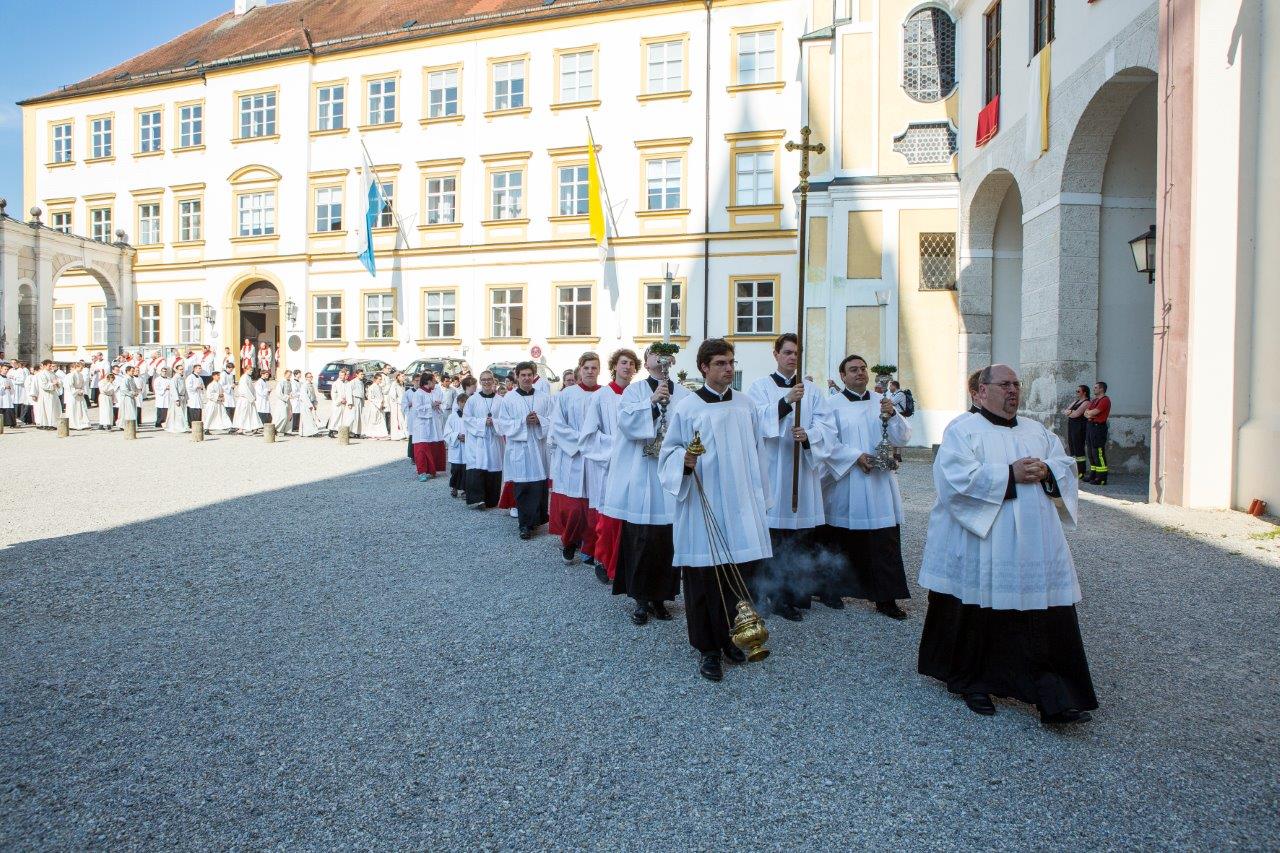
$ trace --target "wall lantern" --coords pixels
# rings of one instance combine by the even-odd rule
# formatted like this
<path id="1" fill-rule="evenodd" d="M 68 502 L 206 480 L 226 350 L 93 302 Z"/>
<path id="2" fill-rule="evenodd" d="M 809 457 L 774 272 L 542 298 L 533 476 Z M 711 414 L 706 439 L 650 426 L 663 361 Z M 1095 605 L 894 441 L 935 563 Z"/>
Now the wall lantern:
<path id="1" fill-rule="evenodd" d="M 1133 256 L 1137 272 L 1149 274 L 1149 283 L 1154 283 L 1156 244 L 1156 227 L 1153 223 L 1146 232 L 1130 240 L 1129 243 Z"/>
<path id="2" fill-rule="evenodd" d="M 290 329 L 295 328 L 298 314 L 298 305 L 290 298 L 286 303 L 286 315 Z"/>
<path id="3" fill-rule="evenodd" d="M 216 318 L 216 310 L 210 305 L 206 304 L 203 308 L 203 318 L 211 328 L 214 326 Z"/>

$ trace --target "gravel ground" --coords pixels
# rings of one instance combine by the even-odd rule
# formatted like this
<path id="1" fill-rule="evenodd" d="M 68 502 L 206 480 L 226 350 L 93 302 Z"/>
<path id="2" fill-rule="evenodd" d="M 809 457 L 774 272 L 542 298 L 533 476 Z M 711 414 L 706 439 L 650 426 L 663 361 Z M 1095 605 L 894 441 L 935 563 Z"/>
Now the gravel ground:
<path id="1" fill-rule="evenodd" d="M 398 443 L 216 438 L 199 445 L 165 433 L 75 435 L 65 440 L 31 431 L 0 436 L 9 483 L 0 495 L 0 631 L 0 847 L 8 849 L 128 848 L 717 849 L 733 848 L 1128 849 L 1280 847 L 1280 757 L 1274 716 L 1280 704 L 1280 541 L 1249 538 L 1269 525 L 1236 513 L 1189 512 L 1089 494 L 1083 502 L 1083 527 L 1070 536 L 1086 591 L 1079 613 L 1102 707 L 1092 724 L 1065 731 L 1046 730 L 1026 706 L 1002 703 L 996 718 L 979 718 L 914 668 L 924 605 L 917 587 L 907 623 L 891 622 L 856 604 L 839 613 L 819 607 L 799 626 L 771 619 L 773 656 L 710 685 L 698 677 L 679 608 L 674 621 L 636 628 L 586 568 L 566 568 L 547 536 L 521 543 L 505 514 L 471 512 L 449 498 L 446 482 L 417 483 Z M 932 491 L 926 462 L 908 461 L 902 477 L 908 517 L 903 543 L 910 577 L 916 575 Z"/>

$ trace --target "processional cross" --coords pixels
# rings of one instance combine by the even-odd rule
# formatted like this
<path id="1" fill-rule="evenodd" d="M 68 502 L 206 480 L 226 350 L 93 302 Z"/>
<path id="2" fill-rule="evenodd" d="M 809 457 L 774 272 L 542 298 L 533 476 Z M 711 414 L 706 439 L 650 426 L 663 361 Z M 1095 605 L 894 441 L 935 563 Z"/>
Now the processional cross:
<path id="1" fill-rule="evenodd" d="M 787 151 L 799 150 L 801 154 L 799 193 L 800 193 L 797 309 L 798 313 L 796 328 L 798 341 L 797 350 L 797 381 L 803 383 L 802 345 L 805 338 L 804 330 L 805 316 L 805 287 L 807 248 L 807 197 L 809 189 L 809 153 L 822 154 L 826 149 L 822 142 L 810 144 L 811 129 L 807 125 L 801 128 L 802 142 L 789 141 L 784 145 Z M 793 468 L 792 513 L 798 512 L 800 459 L 801 443 L 793 444 Z M 794 406 L 795 416 L 794 423 L 800 426 L 802 400 L 798 400 Z"/>

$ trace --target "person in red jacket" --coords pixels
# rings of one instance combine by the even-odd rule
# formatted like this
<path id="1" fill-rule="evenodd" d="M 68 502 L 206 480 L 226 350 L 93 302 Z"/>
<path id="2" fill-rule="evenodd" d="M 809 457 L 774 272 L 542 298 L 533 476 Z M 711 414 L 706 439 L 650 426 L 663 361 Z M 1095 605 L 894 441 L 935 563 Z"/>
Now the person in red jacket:
<path id="1" fill-rule="evenodd" d="M 1105 457 L 1105 447 L 1108 436 L 1108 420 L 1112 402 L 1107 395 L 1107 383 L 1098 380 L 1093 387 L 1094 399 L 1088 404 L 1084 414 L 1088 422 L 1086 428 L 1086 453 L 1089 463 L 1090 475 L 1085 482 L 1097 485 L 1107 485 L 1108 468 Z"/>

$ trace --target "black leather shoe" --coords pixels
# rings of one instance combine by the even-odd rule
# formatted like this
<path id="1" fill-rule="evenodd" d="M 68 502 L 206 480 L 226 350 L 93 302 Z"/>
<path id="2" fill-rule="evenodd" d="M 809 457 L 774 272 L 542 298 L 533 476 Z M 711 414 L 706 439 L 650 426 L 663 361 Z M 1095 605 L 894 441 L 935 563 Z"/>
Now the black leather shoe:
<path id="1" fill-rule="evenodd" d="M 746 663 L 746 656 L 744 652 L 735 645 L 731 644 L 723 650 L 723 656 L 734 664 L 742 664 Z"/>
<path id="2" fill-rule="evenodd" d="M 878 602 L 876 605 L 877 612 L 896 620 L 904 620 L 908 618 L 908 614 L 894 601 L 891 600 L 886 602 Z"/>
<path id="3" fill-rule="evenodd" d="M 601 563 L 597 562 L 594 565 L 596 578 L 602 584 L 608 584 L 612 581 L 608 578 L 607 569 Z"/>
<path id="4" fill-rule="evenodd" d="M 649 612 L 657 619 L 661 621 L 669 621 L 673 618 L 671 613 L 667 610 L 664 603 L 660 602 L 650 602 L 648 606 Z"/>
<path id="5" fill-rule="evenodd" d="M 1041 720 L 1042 724 L 1049 725 L 1063 725 L 1085 723 L 1092 720 L 1092 716 L 1089 712 L 1071 709 L 1054 714 L 1041 714 Z"/>
<path id="6" fill-rule="evenodd" d="M 990 695 L 981 693 L 973 693 L 964 695 L 964 700 L 969 709 L 975 713 L 986 716 L 991 716 L 996 713 L 996 709 Z"/>
<path id="7" fill-rule="evenodd" d="M 819 601 L 828 608 L 835 610 L 841 610 L 845 609 L 845 604 L 842 598 L 834 595 L 824 595 L 819 597 Z"/>
<path id="8" fill-rule="evenodd" d="M 789 603 L 779 602 L 774 605 L 773 612 L 782 618 L 792 622 L 800 622 L 803 618 L 801 611 Z"/>
<path id="9" fill-rule="evenodd" d="M 532 531 L 527 528 L 521 528 L 519 532 L 519 538 L 523 540 L 527 540 L 531 539 L 532 535 Z"/>
<path id="10" fill-rule="evenodd" d="M 641 626 L 647 624 L 649 617 L 649 613 L 647 607 L 642 603 L 638 601 L 630 617 L 634 625 Z"/>
<path id="11" fill-rule="evenodd" d="M 701 658 L 699 673 L 702 677 L 710 681 L 719 682 L 723 679 L 723 672 L 721 664 L 721 659 L 719 653 L 704 653 Z"/>
<path id="12" fill-rule="evenodd" d="M 562 548 L 562 555 L 564 560 L 567 565 L 572 565 L 575 561 L 577 547 L 572 545 Z"/>

